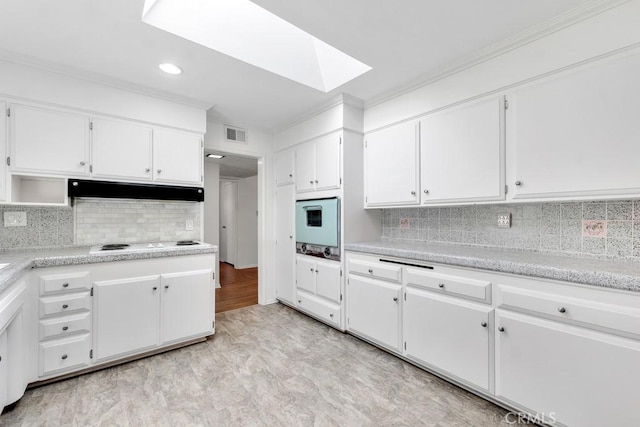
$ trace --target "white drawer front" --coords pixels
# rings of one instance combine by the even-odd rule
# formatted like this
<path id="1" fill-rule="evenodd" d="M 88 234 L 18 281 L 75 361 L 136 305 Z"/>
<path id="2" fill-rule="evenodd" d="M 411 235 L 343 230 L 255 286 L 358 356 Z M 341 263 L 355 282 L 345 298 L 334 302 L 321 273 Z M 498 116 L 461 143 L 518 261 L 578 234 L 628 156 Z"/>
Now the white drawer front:
<path id="1" fill-rule="evenodd" d="M 90 359 L 91 341 L 90 334 L 84 334 L 53 341 L 47 341 L 40 343 L 40 367 L 39 372 L 40 376 L 45 376 L 56 373 L 60 373 L 67 370 L 78 369 L 89 365 Z"/>
<path id="2" fill-rule="evenodd" d="M 329 303 L 321 299 L 298 291 L 296 300 L 297 306 L 301 309 L 328 323 L 332 324 L 339 327 L 340 323 L 341 311 L 340 306 Z"/>
<path id="3" fill-rule="evenodd" d="M 475 300 L 490 303 L 490 282 L 458 276 L 438 273 L 431 270 L 412 267 L 406 267 L 405 274 L 405 278 L 406 284 L 455 296 L 464 297 Z"/>
<path id="4" fill-rule="evenodd" d="M 593 300 L 577 298 L 573 298 L 569 296 L 540 292 L 508 286 L 500 285 L 498 289 L 498 308 L 522 310 L 536 313 L 559 320 L 580 322 L 602 328 L 606 328 L 640 336 L 640 307 L 619 306 L 614 304 L 603 303 L 594 298 Z"/>
<path id="5" fill-rule="evenodd" d="M 44 339 L 60 335 L 64 335 L 82 331 L 91 331 L 91 317 L 89 311 L 83 312 L 71 315 L 42 319 L 39 323 L 39 335 L 41 340 Z"/>
<path id="6" fill-rule="evenodd" d="M 91 287 L 90 274 L 87 270 L 82 272 L 59 274 L 44 275 L 40 276 L 40 290 L 41 294 L 81 289 L 88 289 Z"/>
<path id="7" fill-rule="evenodd" d="M 56 314 L 71 312 L 78 310 L 89 310 L 91 306 L 90 292 L 84 292 L 68 295 L 64 295 L 44 297 L 40 297 L 40 317 Z"/>
<path id="8" fill-rule="evenodd" d="M 384 280 L 396 282 L 401 282 L 402 278 L 402 267 L 398 265 L 388 264 L 377 262 L 372 262 L 355 259 L 351 259 L 349 262 L 349 272 Z"/>

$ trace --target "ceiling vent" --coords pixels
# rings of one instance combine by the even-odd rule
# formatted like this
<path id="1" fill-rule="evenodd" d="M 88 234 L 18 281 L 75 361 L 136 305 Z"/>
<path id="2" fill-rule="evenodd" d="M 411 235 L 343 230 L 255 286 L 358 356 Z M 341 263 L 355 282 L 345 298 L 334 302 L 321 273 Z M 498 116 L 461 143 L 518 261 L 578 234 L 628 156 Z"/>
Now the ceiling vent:
<path id="1" fill-rule="evenodd" d="M 244 129 L 228 125 L 224 125 L 225 140 L 232 142 L 241 143 L 247 143 L 247 131 Z"/>

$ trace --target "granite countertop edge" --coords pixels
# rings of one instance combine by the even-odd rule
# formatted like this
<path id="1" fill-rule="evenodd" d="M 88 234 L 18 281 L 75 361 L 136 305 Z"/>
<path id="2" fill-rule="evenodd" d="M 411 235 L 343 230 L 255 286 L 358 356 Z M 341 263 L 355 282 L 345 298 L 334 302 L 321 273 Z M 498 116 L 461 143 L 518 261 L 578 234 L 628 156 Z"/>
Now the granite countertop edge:
<path id="1" fill-rule="evenodd" d="M 401 243 L 390 241 L 373 241 L 375 242 L 351 243 L 345 245 L 345 250 L 349 251 L 402 258 L 454 266 L 476 268 L 501 273 L 506 273 L 561 281 L 627 291 L 640 292 L 640 275 L 622 271 L 628 266 L 632 266 L 640 273 L 640 264 L 629 261 L 613 261 L 536 253 L 518 252 L 519 260 L 506 259 L 513 255 L 503 250 L 496 250 L 467 246 L 442 245 L 439 252 L 438 245 L 426 245 L 422 250 L 418 244 L 405 246 Z M 452 253 L 457 249 L 462 252 L 475 251 L 474 255 Z M 500 258 L 500 251 L 504 251 L 504 259 Z"/>
<path id="2" fill-rule="evenodd" d="M 200 246 L 190 246 L 175 248 L 153 249 L 124 253 L 89 254 L 89 247 L 75 247 L 60 249 L 25 251 L 15 252 L 9 251 L 0 253 L 0 260 L 10 264 L 0 270 L 0 294 L 31 269 L 64 266 L 135 260 L 179 256 L 206 254 L 219 252 L 217 246 L 208 244 Z"/>

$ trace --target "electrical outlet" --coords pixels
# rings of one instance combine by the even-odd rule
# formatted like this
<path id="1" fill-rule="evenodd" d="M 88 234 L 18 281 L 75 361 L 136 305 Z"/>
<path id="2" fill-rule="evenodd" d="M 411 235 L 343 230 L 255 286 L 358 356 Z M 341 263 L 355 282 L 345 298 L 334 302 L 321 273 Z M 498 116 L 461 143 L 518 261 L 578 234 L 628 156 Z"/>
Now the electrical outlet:
<path id="1" fill-rule="evenodd" d="M 502 214 L 498 215 L 498 222 L 497 224 L 499 228 L 510 228 L 511 224 L 511 215 L 512 214 L 508 213 L 506 214 Z"/>
<path id="2" fill-rule="evenodd" d="M 185 229 L 188 231 L 192 231 L 194 228 L 194 224 L 193 220 L 186 220 L 185 225 Z"/>
<path id="3" fill-rule="evenodd" d="M 26 216 L 26 212 L 4 212 L 4 227 L 26 226 L 27 224 Z"/>

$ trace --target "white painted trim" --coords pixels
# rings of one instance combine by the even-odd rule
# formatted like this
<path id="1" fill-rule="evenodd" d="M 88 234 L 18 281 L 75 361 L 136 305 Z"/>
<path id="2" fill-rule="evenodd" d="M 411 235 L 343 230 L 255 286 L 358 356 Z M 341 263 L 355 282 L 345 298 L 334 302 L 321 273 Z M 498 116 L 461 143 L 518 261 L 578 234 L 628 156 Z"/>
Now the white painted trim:
<path id="1" fill-rule="evenodd" d="M 247 265 L 240 265 L 242 266 L 235 265 L 234 268 L 237 269 L 243 269 L 254 268 L 258 267 L 258 264 L 251 264 Z"/>
<path id="2" fill-rule="evenodd" d="M 319 105 L 319 106 L 296 118 L 290 121 L 286 124 L 272 131 L 275 135 L 283 132 L 300 124 L 337 106 L 343 105 L 347 105 L 361 109 L 364 109 L 365 102 L 358 98 L 344 93 L 342 93 L 332 98 L 328 101 Z"/>
<path id="3" fill-rule="evenodd" d="M 632 0 L 591 0 L 584 4 L 527 30 L 477 51 L 470 55 L 424 75 L 410 82 L 372 98 L 363 104 L 365 109 L 381 104 L 443 79 L 464 70 L 496 57 L 551 34 L 576 23 L 594 16 Z"/>

